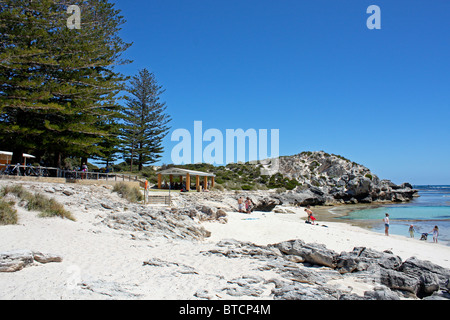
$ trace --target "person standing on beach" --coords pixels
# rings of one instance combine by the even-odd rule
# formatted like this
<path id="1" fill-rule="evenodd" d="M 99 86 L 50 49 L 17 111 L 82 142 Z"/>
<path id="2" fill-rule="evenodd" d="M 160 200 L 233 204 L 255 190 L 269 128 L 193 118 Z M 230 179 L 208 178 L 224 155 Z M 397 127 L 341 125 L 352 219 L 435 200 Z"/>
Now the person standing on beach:
<path id="1" fill-rule="evenodd" d="M 389 218 L 389 214 L 387 213 L 386 212 L 385 217 L 383 220 L 385 225 L 385 235 L 388 236 L 389 236 L 389 223 L 390 225 Z"/>
<path id="2" fill-rule="evenodd" d="M 409 230 L 410 238 L 414 238 L 414 236 L 415 230 L 414 225 L 411 224 L 409 228 Z"/>
<path id="3" fill-rule="evenodd" d="M 87 167 L 86 163 L 83 163 L 81 167 L 81 171 L 83 172 L 81 176 L 83 178 L 81 179 L 86 179 L 86 174 L 88 170 L 88 165 Z"/>
<path id="4" fill-rule="evenodd" d="M 254 206 L 254 204 L 252 200 L 248 197 L 247 198 L 245 202 L 245 205 L 247 213 L 247 214 L 251 214 L 253 210 Z"/>
<path id="5" fill-rule="evenodd" d="M 242 197 L 242 195 L 238 200 L 238 209 L 240 213 L 241 213 L 245 212 L 244 207 L 244 201 Z"/>
<path id="6" fill-rule="evenodd" d="M 429 232 L 433 234 L 433 241 L 434 243 L 438 243 L 439 230 L 438 226 L 435 226 L 431 232 Z"/>

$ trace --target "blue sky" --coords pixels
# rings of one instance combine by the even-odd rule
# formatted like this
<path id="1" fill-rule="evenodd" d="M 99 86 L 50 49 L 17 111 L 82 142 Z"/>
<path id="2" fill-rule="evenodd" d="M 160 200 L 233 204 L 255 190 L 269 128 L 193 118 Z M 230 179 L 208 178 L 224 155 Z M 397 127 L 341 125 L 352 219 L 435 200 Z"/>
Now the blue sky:
<path id="1" fill-rule="evenodd" d="M 124 56 L 135 61 L 119 69 L 126 75 L 133 75 L 143 68 L 149 69 L 166 89 L 163 98 L 173 119 L 172 130 L 183 128 L 193 131 L 194 121 L 203 121 L 204 130 L 215 127 L 225 133 L 225 129 L 280 129 L 280 155 L 292 155 L 304 151 L 324 151 L 341 155 L 366 166 L 379 176 L 400 183 L 407 181 L 416 184 L 450 184 L 450 0 L 398 0 L 394 1 L 376 0 L 175 0 L 114 0 L 127 21 L 120 35 L 125 41 L 134 43 Z M 381 8 L 381 30 L 368 30 L 366 9 L 373 3 Z M 170 142 L 170 133 L 165 143 L 164 163 L 171 163 L 171 150 L 178 142 Z"/>

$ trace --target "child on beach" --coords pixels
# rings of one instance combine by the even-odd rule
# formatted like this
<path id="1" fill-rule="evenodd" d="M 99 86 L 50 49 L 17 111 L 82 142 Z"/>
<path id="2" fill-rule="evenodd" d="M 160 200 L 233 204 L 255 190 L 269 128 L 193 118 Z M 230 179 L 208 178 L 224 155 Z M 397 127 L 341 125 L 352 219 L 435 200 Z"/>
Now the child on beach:
<path id="1" fill-rule="evenodd" d="M 411 224 L 409 228 L 409 230 L 410 238 L 414 238 L 414 236 L 415 230 L 414 225 Z"/>
<path id="2" fill-rule="evenodd" d="M 385 235 L 388 236 L 389 236 L 389 214 L 387 213 L 386 212 L 385 217 L 383 220 L 385 225 Z"/>
<path id="3" fill-rule="evenodd" d="M 245 212 L 244 207 L 244 201 L 242 197 L 241 196 L 238 200 L 238 209 L 240 213 L 244 213 Z"/>

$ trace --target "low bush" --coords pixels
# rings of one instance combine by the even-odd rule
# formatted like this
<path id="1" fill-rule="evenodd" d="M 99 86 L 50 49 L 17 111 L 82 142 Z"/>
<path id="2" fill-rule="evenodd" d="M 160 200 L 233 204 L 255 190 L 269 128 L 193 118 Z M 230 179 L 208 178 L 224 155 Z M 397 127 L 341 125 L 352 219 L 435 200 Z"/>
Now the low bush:
<path id="1" fill-rule="evenodd" d="M 75 221 L 75 219 L 70 212 L 66 211 L 63 205 L 58 202 L 54 199 L 47 198 L 47 197 L 41 194 L 37 193 L 34 194 L 26 190 L 20 185 L 14 185 L 10 186 L 6 186 L 0 191 L 0 195 L 4 196 L 8 194 L 13 194 L 18 197 L 18 198 L 27 202 L 26 208 L 30 211 L 40 211 L 40 217 L 58 217 L 65 218 L 70 220 Z"/>
<path id="2" fill-rule="evenodd" d="M 136 203 L 142 201 L 144 198 L 142 193 L 138 187 L 131 187 L 128 185 L 124 183 L 119 183 L 114 186 L 113 191 L 113 192 L 117 192 L 121 197 L 127 200 L 132 203 Z"/>
<path id="3" fill-rule="evenodd" d="M 17 212 L 14 207 L 14 203 L 8 202 L 1 200 L 0 201 L 0 225 L 12 225 L 17 224 L 18 220 Z"/>
<path id="4" fill-rule="evenodd" d="M 50 199 L 45 196 L 41 194 L 35 193 L 28 203 L 27 209 L 31 211 L 40 211 L 40 217 L 58 217 L 65 218 L 70 220 L 75 221 L 74 217 L 72 216 L 70 212 L 66 211 L 63 205 L 58 202 L 54 199 Z"/>

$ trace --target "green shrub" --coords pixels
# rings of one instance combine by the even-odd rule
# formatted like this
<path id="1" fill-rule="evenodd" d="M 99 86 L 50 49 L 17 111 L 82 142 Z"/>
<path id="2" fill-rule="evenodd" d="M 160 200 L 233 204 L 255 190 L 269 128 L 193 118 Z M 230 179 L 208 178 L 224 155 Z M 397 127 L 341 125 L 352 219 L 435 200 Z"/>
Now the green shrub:
<path id="1" fill-rule="evenodd" d="M 39 217 L 58 217 L 65 218 L 70 220 L 75 221 L 75 219 L 70 212 L 66 211 L 63 205 L 58 202 L 54 199 L 50 199 L 43 195 L 38 193 L 34 194 L 26 190 L 20 185 L 14 185 L 10 186 L 6 186 L 1 190 L 0 195 L 4 196 L 8 194 L 13 194 L 22 200 L 27 202 L 26 210 L 33 211 L 40 211 Z"/>
<path id="2" fill-rule="evenodd" d="M 19 198 L 25 200 L 31 196 L 32 194 L 24 189 L 22 185 L 7 185 L 9 186 L 4 186 L 0 192 L 0 196 L 4 197 L 5 196 L 8 194 L 13 194 Z"/>
<path id="3" fill-rule="evenodd" d="M 66 211 L 63 205 L 58 202 L 54 199 L 50 199 L 43 195 L 36 192 L 29 201 L 26 208 L 30 211 L 38 211 L 40 212 L 39 216 L 44 218 L 53 217 L 58 217 L 65 218 L 70 220 L 75 221 L 74 217 L 72 216 L 70 212 Z"/>
<path id="4" fill-rule="evenodd" d="M 14 203 L 7 202 L 2 200 L 0 200 L 0 225 L 12 225 L 17 224 L 18 220 L 17 212 L 14 208 Z"/>
<path id="5" fill-rule="evenodd" d="M 214 187 L 210 188 L 212 192 L 213 191 L 224 191 L 225 189 L 221 184 L 215 183 Z"/>
<path id="6" fill-rule="evenodd" d="M 290 180 L 286 179 L 285 184 L 285 188 L 288 190 L 292 190 L 296 188 L 297 186 L 301 185 L 296 179 L 292 179 Z"/>
<path id="7" fill-rule="evenodd" d="M 142 201 L 144 198 L 139 188 L 137 187 L 131 187 L 128 185 L 124 183 L 119 183 L 114 186 L 113 191 L 113 192 L 117 192 L 121 197 L 127 200 L 132 203 L 136 203 Z"/>

